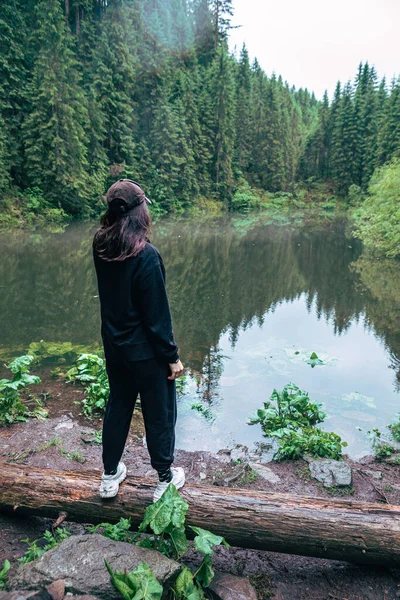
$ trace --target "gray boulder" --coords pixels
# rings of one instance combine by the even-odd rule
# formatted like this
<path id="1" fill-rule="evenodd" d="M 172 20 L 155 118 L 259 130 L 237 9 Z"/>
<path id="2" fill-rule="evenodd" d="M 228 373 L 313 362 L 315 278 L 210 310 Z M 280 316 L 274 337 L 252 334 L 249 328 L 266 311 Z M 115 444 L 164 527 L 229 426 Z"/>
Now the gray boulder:
<path id="1" fill-rule="evenodd" d="M 258 474 L 258 476 L 270 483 L 275 484 L 281 481 L 280 477 L 270 468 L 260 463 L 254 462 L 249 462 L 249 467 Z"/>
<path id="2" fill-rule="evenodd" d="M 8 580 L 8 585 L 12 590 L 21 589 L 42 589 L 56 580 L 63 579 L 65 583 L 65 591 L 83 595 L 92 595 L 105 600 L 119 599 L 120 595 L 115 589 L 111 582 L 104 562 L 105 558 L 112 568 L 122 571 L 126 570 L 130 571 L 134 569 L 143 561 L 149 564 L 159 582 L 167 589 L 172 585 L 182 568 L 178 563 L 157 552 L 139 547 L 135 545 L 122 542 L 117 542 L 98 534 L 72 536 L 65 540 L 57 547 L 47 552 L 35 561 L 22 566 Z"/>
<path id="3" fill-rule="evenodd" d="M 254 588 L 250 583 L 248 579 L 223 573 L 216 573 L 215 576 L 208 589 L 211 590 L 213 597 L 219 600 L 257 600 L 257 595 Z"/>
<path id="4" fill-rule="evenodd" d="M 0 600 L 52 600 L 51 596 L 50 596 L 46 590 L 35 591 L 23 590 L 15 591 L 10 592 L 0 591 Z"/>
<path id="5" fill-rule="evenodd" d="M 309 469 L 312 477 L 323 483 L 324 487 L 343 486 L 349 486 L 352 482 L 352 474 L 350 465 L 345 461 L 340 461 L 332 459 L 315 459 L 311 457 L 305 457 L 305 459 L 309 464 Z"/>

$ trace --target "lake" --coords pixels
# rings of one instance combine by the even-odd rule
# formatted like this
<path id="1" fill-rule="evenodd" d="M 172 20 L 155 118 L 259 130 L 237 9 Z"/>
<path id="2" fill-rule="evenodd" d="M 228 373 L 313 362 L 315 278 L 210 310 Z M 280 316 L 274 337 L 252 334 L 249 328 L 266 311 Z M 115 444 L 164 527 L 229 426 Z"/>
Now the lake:
<path id="1" fill-rule="evenodd" d="M 399 410 L 400 372 L 400 266 L 398 262 L 363 257 L 360 243 L 352 238 L 345 220 L 338 216 L 307 223 L 297 219 L 272 218 L 264 213 L 240 217 L 224 217 L 207 220 L 161 220 L 154 227 L 152 241 L 159 249 L 166 265 L 168 290 L 173 316 L 175 336 L 188 374 L 179 398 L 180 412 L 177 428 L 177 446 L 182 449 L 215 451 L 238 444 L 252 445 L 263 440 L 260 427 L 247 425 L 248 417 L 267 400 L 272 391 L 292 382 L 309 392 L 311 400 L 323 403 L 328 416 L 322 427 L 340 434 L 349 443 L 348 452 L 355 459 L 371 451 L 365 431 L 374 427 L 384 428 Z M 1 296 L 0 350 L 10 348 L 25 351 L 31 342 L 39 340 L 88 344 L 100 341 L 99 305 L 91 253 L 91 241 L 95 224 L 73 223 L 63 234 L 29 233 L 2 234 L 0 276 Z M 314 351 L 324 363 L 314 367 L 306 362 Z"/>

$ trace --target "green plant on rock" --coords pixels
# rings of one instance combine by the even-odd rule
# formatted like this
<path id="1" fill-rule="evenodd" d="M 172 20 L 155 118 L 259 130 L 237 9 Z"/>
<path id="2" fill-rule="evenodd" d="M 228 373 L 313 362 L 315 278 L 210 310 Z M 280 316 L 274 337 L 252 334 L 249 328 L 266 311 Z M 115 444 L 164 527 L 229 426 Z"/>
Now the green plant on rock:
<path id="1" fill-rule="evenodd" d="M 396 452 L 394 445 L 390 442 L 396 441 L 393 434 L 389 434 L 387 440 L 384 438 L 382 432 L 377 428 L 375 428 L 366 432 L 371 441 L 372 447 L 375 454 L 376 458 L 380 459 L 384 459 L 389 457 Z M 395 431 L 395 435 L 397 435 L 397 430 L 396 426 L 399 424 L 388 425 L 388 428 L 391 432 L 391 427 L 394 427 Z M 363 429 L 359 428 L 361 431 Z"/>
<path id="2" fill-rule="evenodd" d="M 134 570 L 129 573 L 127 571 L 123 572 L 117 570 L 113 571 L 106 559 L 105 563 L 113 584 L 125 600 L 160 600 L 163 593 L 163 588 L 156 578 L 153 572 L 147 563 L 141 562 Z"/>
<path id="3" fill-rule="evenodd" d="M 67 376 L 70 381 L 78 381 L 88 386 L 85 388 L 86 396 L 82 401 L 82 413 L 89 418 L 96 414 L 104 413 L 108 401 L 109 393 L 109 384 L 104 359 L 95 354 L 83 354 L 78 358 L 76 366 L 71 369 L 67 372 Z"/>
<path id="4" fill-rule="evenodd" d="M 36 406 L 32 411 L 25 405 L 20 395 L 20 391 L 30 385 L 40 383 L 41 379 L 37 376 L 30 374 L 28 369 L 35 357 L 28 355 L 23 355 L 13 360 L 7 367 L 13 375 L 12 379 L 0 379 L 0 425 L 6 425 L 21 421 L 27 421 L 30 416 L 39 419 L 47 417 L 47 411 L 43 409 L 40 400 L 35 399 Z"/>
<path id="5" fill-rule="evenodd" d="M 18 559 L 21 564 L 25 564 L 34 561 L 48 551 L 54 548 L 71 534 L 64 528 L 57 528 L 54 533 L 54 534 L 48 530 L 45 531 L 42 539 L 38 539 L 30 542 L 29 538 L 22 540 L 20 540 L 28 544 L 28 548 L 23 556 Z M 42 542 L 47 542 L 43 545 L 39 545 L 38 542 Z"/>
<path id="6" fill-rule="evenodd" d="M 310 454 L 316 457 L 325 457 L 339 459 L 342 453 L 342 447 L 348 446 L 335 432 L 327 432 L 315 426 L 325 420 L 326 415 L 322 410 L 322 405 L 311 402 L 308 393 L 291 383 L 284 387 L 282 391 L 274 390 L 268 402 L 264 403 L 264 408 L 259 410 L 249 418 L 251 424 L 260 424 L 266 437 L 274 437 L 278 439 L 279 447 L 274 457 L 279 460 L 284 459 L 296 459 L 306 454 Z"/>
<path id="7" fill-rule="evenodd" d="M 172 483 L 157 502 L 147 507 L 143 520 L 136 535 L 129 534 L 130 520 L 122 518 L 116 525 L 105 523 L 87 529 L 91 532 L 96 532 L 99 528 L 103 528 L 103 534 L 112 539 L 134 543 L 141 547 L 157 550 L 169 557 L 173 557 L 178 560 L 185 554 L 189 547 L 185 529 L 185 521 L 188 505 L 181 497 Z M 198 527 L 189 526 L 195 534 L 194 543 L 195 548 L 204 555 L 203 560 L 194 575 L 185 566 L 177 579 L 172 590 L 173 595 L 176 600 L 201 600 L 205 598 L 203 588 L 208 587 L 214 576 L 211 557 L 214 552 L 214 547 L 220 545 L 230 547 L 223 537 Z M 109 573 L 114 585 L 127 600 L 147 598 L 157 599 L 158 589 L 154 584 L 156 580 L 149 567 L 144 562 L 131 573 L 114 572 L 106 562 Z M 140 576 L 146 584 L 146 593 L 153 594 L 149 596 L 143 595 L 145 588 L 139 586 L 138 580 Z M 150 530 L 150 535 L 143 537 Z"/>
<path id="8" fill-rule="evenodd" d="M 132 542 L 134 539 L 134 534 L 130 532 L 131 523 L 130 519 L 125 518 L 121 518 L 119 522 L 115 524 L 105 523 L 101 523 L 95 526 L 89 526 L 85 529 L 91 533 L 97 533 L 99 529 L 102 529 L 102 535 L 111 539 L 115 541 L 126 542 Z"/>
<path id="9" fill-rule="evenodd" d="M 9 570 L 11 567 L 10 562 L 6 559 L 3 564 L 2 568 L 0 571 L 0 589 L 4 587 L 7 578 L 7 574 Z"/>

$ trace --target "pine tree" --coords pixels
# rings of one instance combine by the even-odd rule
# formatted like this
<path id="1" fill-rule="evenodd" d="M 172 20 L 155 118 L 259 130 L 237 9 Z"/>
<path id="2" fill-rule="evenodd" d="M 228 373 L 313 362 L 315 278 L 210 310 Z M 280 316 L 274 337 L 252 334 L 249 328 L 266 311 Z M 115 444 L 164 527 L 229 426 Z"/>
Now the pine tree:
<path id="1" fill-rule="evenodd" d="M 382 125 L 379 138 L 378 158 L 380 165 L 384 164 L 393 158 L 400 158 L 400 152 L 400 78 L 393 81 L 389 97 L 386 102 L 385 115 L 382 120 Z"/>
<path id="2" fill-rule="evenodd" d="M 195 174 L 195 166 L 193 154 L 191 148 L 182 100 L 178 97 L 171 101 L 167 84 L 159 98 L 158 106 L 155 111 L 152 129 L 149 139 L 149 146 L 152 162 L 150 184 L 154 198 L 169 210 L 184 207 L 191 203 L 193 196 L 197 195 L 198 190 Z"/>
<path id="3" fill-rule="evenodd" d="M 210 6 L 213 20 L 214 36 L 214 50 L 216 51 L 218 44 L 227 40 L 229 30 L 231 27 L 230 23 L 233 15 L 233 0 L 210 0 Z"/>
<path id="4" fill-rule="evenodd" d="M 5 181 L 10 181 L 11 176 L 20 185 L 23 181 L 22 167 L 23 155 L 21 136 L 21 125 L 24 113 L 27 109 L 26 102 L 26 88 L 28 76 L 26 58 L 27 41 L 26 37 L 27 23 L 24 17 L 28 12 L 25 8 L 25 14 L 18 0 L 2 0 L 0 14 L 0 113 L 3 156 L 1 168 L 3 185 Z"/>
<path id="5" fill-rule="evenodd" d="M 216 55 L 210 69 L 209 90 L 213 105 L 214 158 L 213 179 L 215 183 L 215 189 L 220 198 L 227 202 L 234 184 L 232 165 L 234 152 L 235 130 L 235 86 L 232 59 L 229 55 L 227 44 L 224 42 L 218 47 Z"/>
<path id="6" fill-rule="evenodd" d="M 209 0 L 192 0 L 192 9 L 194 29 L 194 37 L 195 49 L 199 64 L 205 66 L 210 64 L 214 55 L 214 31 L 212 19 L 212 15 L 209 9 Z"/>
<path id="7" fill-rule="evenodd" d="M 137 65 L 135 53 L 135 42 L 131 25 L 132 16 L 129 5 L 119 1 L 111 5 L 102 20 L 99 39 L 94 60 L 94 73 L 93 77 L 96 94 L 96 100 L 102 112 L 104 119 L 105 137 L 104 146 L 107 153 L 109 163 L 120 166 L 115 168 L 115 173 L 134 176 L 136 167 L 135 146 L 135 133 L 137 126 L 137 119 L 134 100 L 135 82 L 135 72 Z"/>
<path id="8" fill-rule="evenodd" d="M 247 173 L 249 166 L 252 149 L 252 142 L 251 135 L 252 125 L 251 121 L 252 89 L 251 83 L 252 75 L 247 48 L 244 44 L 240 56 L 239 62 L 236 68 L 236 121 L 235 126 L 236 132 L 235 155 L 235 166 L 238 173 L 244 175 Z"/>
<path id="9" fill-rule="evenodd" d="M 267 189 L 268 181 L 268 146 L 267 137 L 268 127 L 266 111 L 266 105 L 268 82 L 267 77 L 261 68 L 257 60 L 255 60 L 252 66 L 252 82 L 251 129 L 252 149 L 249 166 L 249 182 L 259 188 Z"/>
<path id="10" fill-rule="evenodd" d="M 29 94 L 31 110 L 24 123 L 24 136 L 28 174 L 31 184 L 40 188 L 50 202 L 72 213 L 82 213 L 84 208 L 84 200 L 88 197 L 87 154 L 85 135 L 85 126 L 88 120 L 86 101 L 80 85 L 80 78 L 61 6 L 58 0 L 41 0 L 36 7 L 37 21 L 36 40 L 38 48 Z"/>

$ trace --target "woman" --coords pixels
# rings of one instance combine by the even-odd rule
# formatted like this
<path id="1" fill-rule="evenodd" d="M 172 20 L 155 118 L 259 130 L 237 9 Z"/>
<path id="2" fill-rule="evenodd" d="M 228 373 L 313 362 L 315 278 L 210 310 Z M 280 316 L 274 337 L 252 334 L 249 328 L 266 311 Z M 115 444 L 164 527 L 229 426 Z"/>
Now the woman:
<path id="1" fill-rule="evenodd" d="M 171 482 L 179 489 L 184 485 L 185 479 L 183 468 L 171 468 L 174 458 L 176 407 L 175 379 L 183 374 L 184 368 L 179 358 L 177 345 L 174 340 L 169 306 L 165 286 L 165 271 L 163 262 L 157 250 L 149 241 L 151 220 L 147 205 L 150 201 L 136 182 L 122 178 L 111 186 L 106 195 L 108 208 L 94 237 L 93 250 L 101 306 L 102 334 L 110 389 L 110 393 L 103 424 L 103 460 L 104 468 L 100 488 L 100 496 L 108 499 L 118 494 L 119 484 L 126 478 L 126 467 L 120 460 L 124 449 L 136 400 L 139 392 L 146 431 L 146 438 L 152 466 L 158 473 L 159 480 L 154 495 L 154 501 L 158 500 Z"/>

